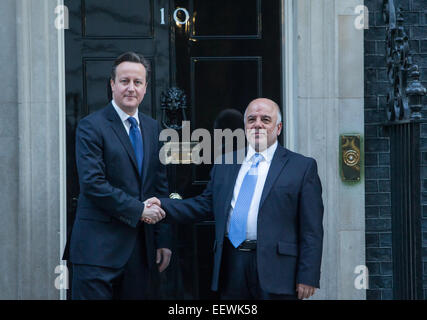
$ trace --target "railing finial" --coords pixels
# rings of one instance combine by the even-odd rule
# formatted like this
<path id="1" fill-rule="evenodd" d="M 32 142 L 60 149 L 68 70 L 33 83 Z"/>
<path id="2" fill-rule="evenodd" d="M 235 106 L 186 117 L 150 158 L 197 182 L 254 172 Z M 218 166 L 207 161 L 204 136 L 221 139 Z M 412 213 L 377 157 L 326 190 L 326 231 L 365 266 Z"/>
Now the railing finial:
<path id="1" fill-rule="evenodd" d="M 412 54 L 409 45 L 409 39 L 403 27 L 404 19 L 401 6 L 396 11 L 394 0 L 384 0 L 383 5 L 383 15 L 386 25 L 386 52 L 387 70 L 390 87 L 387 97 L 387 115 L 388 121 L 411 120 L 421 119 L 422 98 L 426 93 L 426 89 L 419 80 L 420 74 L 417 65 L 413 63 Z"/>

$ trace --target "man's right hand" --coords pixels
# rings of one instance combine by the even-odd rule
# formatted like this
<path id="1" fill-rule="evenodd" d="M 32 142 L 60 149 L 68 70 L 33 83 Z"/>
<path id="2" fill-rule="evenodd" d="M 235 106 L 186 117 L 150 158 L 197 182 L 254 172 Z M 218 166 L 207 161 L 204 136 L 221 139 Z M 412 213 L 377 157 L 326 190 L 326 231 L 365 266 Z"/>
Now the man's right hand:
<path id="1" fill-rule="evenodd" d="M 153 205 L 157 205 L 157 206 L 161 207 L 161 202 L 158 198 L 154 197 L 152 197 L 150 198 L 145 201 L 144 202 L 145 206 L 149 208 L 150 207 Z"/>
<path id="2" fill-rule="evenodd" d="M 145 207 L 140 220 L 146 223 L 150 224 L 154 224 L 158 222 L 164 218 L 165 214 L 164 210 L 160 207 L 161 203 L 160 202 L 157 198 L 151 198 L 144 202 L 145 206 Z M 153 199 L 155 199 L 158 201 L 153 201 Z"/>

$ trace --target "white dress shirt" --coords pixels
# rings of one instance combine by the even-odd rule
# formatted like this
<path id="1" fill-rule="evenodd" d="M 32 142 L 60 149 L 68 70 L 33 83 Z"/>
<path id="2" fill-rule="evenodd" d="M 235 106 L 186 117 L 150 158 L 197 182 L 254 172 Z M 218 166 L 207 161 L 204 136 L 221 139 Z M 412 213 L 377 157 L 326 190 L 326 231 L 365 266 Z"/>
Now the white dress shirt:
<path id="1" fill-rule="evenodd" d="M 262 193 L 273 156 L 277 148 L 277 140 L 275 143 L 265 150 L 260 153 L 263 157 L 258 166 L 258 177 L 252 200 L 250 205 L 247 222 L 246 237 L 247 240 L 257 240 L 257 220 L 260 202 Z M 231 202 L 231 207 L 227 223 L 227 236 L 229 230 L 230 220 L 243 180 L 252 165 L 252 158 L 256 151 L 249 145 L 248 151 L 244 161 L 242 164 L 234 186 L 233 196 Z"/>
<path id="2" fill-rule="evenodd" d="M 129 135 L 131 125 L 129 121 L 126 120 L 130 117 L 127 113 L 126 113 L 116 104 L 114 100 L 111 101 L 111 102 L 114 108 L 118 114 L 123 124 L 128 135 Z M 138 126 L 138 130 L 140 130 L 139 125 L 140 125 L 139 120 L 138 114 L 138 110 L 136 110 L 135 114 L 131 117 L 133 117 L 136 119 Z"/>

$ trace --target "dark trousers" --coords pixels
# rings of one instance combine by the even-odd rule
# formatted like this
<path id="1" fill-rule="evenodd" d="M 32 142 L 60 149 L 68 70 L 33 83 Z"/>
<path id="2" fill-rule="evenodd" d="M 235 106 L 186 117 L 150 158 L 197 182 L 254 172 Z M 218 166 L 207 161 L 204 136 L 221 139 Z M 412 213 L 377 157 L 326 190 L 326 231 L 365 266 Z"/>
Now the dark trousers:
<path id="1" fill-rule="evenodd" d="M 265 291 L 261 288 L 258 278 L 256 251 L 240 251 L 233 246 L 227 238 L 224 241 L 224 248 L 222 267 L 221 275 L 222 275 L 220 294 L 222 300 L 297 300 L 297 295 L 292 295 L 273 294 Z"/>
<path id="2" fill-rule="evenodd" d="M 143 227 L 138 227 L 137 240 L 136 238 L 134 249 L 128 261 L 124 267 L 116 269 L 97 266 L 73 264 L 72 295 L 72 300 L 141 300 L 146 298 L 149 278 L 147 263 Z"/>

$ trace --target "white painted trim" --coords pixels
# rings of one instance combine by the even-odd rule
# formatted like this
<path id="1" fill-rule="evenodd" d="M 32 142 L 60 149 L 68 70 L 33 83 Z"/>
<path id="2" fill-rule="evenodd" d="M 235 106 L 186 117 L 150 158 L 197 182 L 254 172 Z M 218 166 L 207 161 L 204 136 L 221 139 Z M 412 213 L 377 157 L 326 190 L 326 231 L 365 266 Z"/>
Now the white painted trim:
<path id="1" fill-rule="evenodd" d="M 58 105 L 59 123 L 59 160 L 60 192 L 59 190 L 60 199 L 59 203 L 60 207 L 60 240 L 59 265 L 66 265 L 66 261 L 62 261 L 62 255 L 66 244 L 67 236 L 67 210 L 66 177 L 66 106 L 65 71 L 65 38 L 64 29 L 58 29 L 58 95 L 59 101 Z M 67 289 L 60 289 L 60 300 L 66 300 L 67 294 Z M 57 0 L 57 6 L 64 4 L 63 0 Z"/>
<path id="2" fill-rule="evenodd" d="M 297 116 L 297 101 L 295 93 L 297 81 L 294 65 L 297 63 L 297 55 L 295 52 L 296 47 L 294 34 L 296 29 L 294 23 L 294 8 L 297 9 L 294 5 L 294 0 L 282 0 L 281 28 L 282 36 L 282 64 L 283 68 L 282 81 L 282 94 L 283 98 L 282 105 L 282 114 L 284 115 L 285 139 L 285 146 L 292 150 L 297 150 L 297 125 L 298 121 Z"/>
<path id="3" fill-rule="evenodd" d="M 19 153 L 19 205 L 17 221 L 18 229 L 18 266 L 17 271 L 19 275 L 17 286 L 17 299 L 26 299 L 29 295 L 32 285 L 30 276 L 32 272 L 31 257 L 31 223 L 32 203 L 31 199 L 32 177 L 31 173 L 32 169 L 31 156 L 31 131 L 32 125 L 31 116 L 31 98 L 32 84 L 30 80 L 32 67 L 32 61 L 28 58 L 32 50 L 30 38 L 31 19 L 32 17 L 30 13 L 32 3 L 28 3 L 22 0 L 16 2 L 17 24 L 17 61 L 26 62 L 17 64 L 18 80 L 18 103 Z"/>

